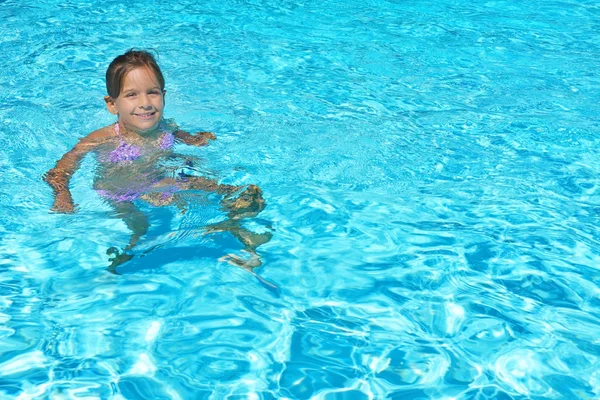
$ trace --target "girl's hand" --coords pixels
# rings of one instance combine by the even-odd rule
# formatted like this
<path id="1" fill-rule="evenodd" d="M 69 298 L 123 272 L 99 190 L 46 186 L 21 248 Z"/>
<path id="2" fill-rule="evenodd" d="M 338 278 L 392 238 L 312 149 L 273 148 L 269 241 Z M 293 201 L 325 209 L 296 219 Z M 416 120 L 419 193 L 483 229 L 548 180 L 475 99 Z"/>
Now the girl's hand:
<path id="1" fill-rule="evenodd" d="M 198 147 L 207 145 L 209 140 L 215 140 L 216 136 L 211 132 L 197 132 L 192 135 L 190 133 L 180 130 L 174 132 L 175 137 L 182 142 L 188 145 L 198 146 Z"/>
<path id="2" fill-rule="evenodd" d="M 215 134 L 211 132 L 198 132 L 194 134 L 189 136 L 188 140 L 188 144 L 196 146 L 203 146 L 207 145 L 209 140 L 215 140 L 216 138 Z"/>
<path id="3" fill-rule="evenodd" d="M 51 211 L 62 213 L 73 213 L 75 207 L 72 199 L 71 192 L 63 190 L 58 192 L 55 196 L 55 198 L 52 208 L 51 206 Z"/>

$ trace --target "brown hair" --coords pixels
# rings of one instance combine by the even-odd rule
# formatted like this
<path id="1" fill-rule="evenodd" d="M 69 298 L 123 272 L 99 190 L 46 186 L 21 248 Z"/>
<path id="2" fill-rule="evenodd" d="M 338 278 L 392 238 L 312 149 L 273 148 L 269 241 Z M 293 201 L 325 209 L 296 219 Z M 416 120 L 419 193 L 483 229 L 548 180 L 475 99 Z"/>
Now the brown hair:
<path id="1" fill-rule="evenodd" d="M 111 98 L 115 99 L 119 96 L 124 78 L 131 71 L 136 68 L 145 67 L 153 71 L 158 80 L 161 90 L 164 90 L 164 78 L 160 69 L 154 57 L 149 51 L 131 49 L 115 58 L 110 64 L 106 73 L 106 85 L 108 94 Z"/>

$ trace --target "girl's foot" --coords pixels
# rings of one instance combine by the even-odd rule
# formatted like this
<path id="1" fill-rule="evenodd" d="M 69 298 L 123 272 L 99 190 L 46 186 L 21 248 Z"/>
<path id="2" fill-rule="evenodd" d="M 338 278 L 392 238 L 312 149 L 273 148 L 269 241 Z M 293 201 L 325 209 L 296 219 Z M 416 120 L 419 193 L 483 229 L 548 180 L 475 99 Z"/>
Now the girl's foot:
<path id="1" fill-rule="evenodd" d="M 116 268 L 120 265 L 128 261 L 134 257 L 135 255 L 124 252 L 120 252 L 116 247 L 112 247 L 106 250 L 106 254 L 110 256 L 109 260 L 110 264 L 107 268 L 108 271 L 114 274 L 118 274 Z"/>

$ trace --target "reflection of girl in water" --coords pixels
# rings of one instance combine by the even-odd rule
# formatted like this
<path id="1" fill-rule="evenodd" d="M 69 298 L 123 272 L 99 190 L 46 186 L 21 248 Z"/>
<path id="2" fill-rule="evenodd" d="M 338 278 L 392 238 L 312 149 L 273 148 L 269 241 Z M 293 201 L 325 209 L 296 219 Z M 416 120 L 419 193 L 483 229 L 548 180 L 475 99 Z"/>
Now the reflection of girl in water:
<path id="1" fill-rule="evenodd" d="M 145 51 L 130 50 L 112 61 L 106 73 L 106 82 L 108 94 L 104 99 L 110 113 L 118 116 L 117 122 L 93 132 L 79 141 L 73 149 L 66 153 L 43 178 L 53 188 L 54 198 L 53 211 L 65 213 L 74 213 L 74 205 L 68 182 L 84 156 L 90 152 L 96 153 L 99 164 L 98 173 L 93 185 L 97 193 L 106 200 L 132 231 L 132 235 L 124 253 L 119 253 L 114 247 L 108 250 L 113 256 L 111 269 L 133 257 L 127 253 L 149 229 L 148 219 L 135 205 L 135 201 L 144 201 L 155 206 L 174 204 L 181 206 L 182 202 L 177 193 L 183 190 L 204 190 L 224 195 L 222 206 L 228 212 L 229 220 L 209 227 L 208 232 L 228 231 L 241 241 L 252 258 L 246 260 L 230 255 L 230 260 L 239 265 L 253 268 L 261 264 L 254 249 L 270 239 L 270 234 L 255 234 L 242 228 L 239 219 L 255 216 L 265 207 L 260 188 L 253 185 L 246 187 L 223 185 L 206 178 L 175 173 L 164 165 L 166 160 L 173 156 L 173 146 L 177 142 L 195 146 L 203 146 L 216 137 L 211 132 L 200 132 L 193 135 L 178 129 L 174 123 L 163 119 L 165 99 L 164 79 L 160 69 L 152 55 Z"/>

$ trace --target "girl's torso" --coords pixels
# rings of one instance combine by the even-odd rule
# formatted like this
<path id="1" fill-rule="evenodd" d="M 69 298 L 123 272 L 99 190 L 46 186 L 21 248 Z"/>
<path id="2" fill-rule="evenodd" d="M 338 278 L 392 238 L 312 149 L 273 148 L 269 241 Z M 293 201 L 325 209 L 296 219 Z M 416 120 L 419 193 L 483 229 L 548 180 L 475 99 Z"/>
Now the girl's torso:
<path id="1" fill-rule="evenodd" d="M 144 194 L 152 191 L 153 187 L 160 181 L 166 178 L 172 178 L 174 173 L 173 169 L 166 166 L 168 159 L 172 156 L 175 139 L 174 132 L 177 126 L 163 121 L 159 127 L 160 131 L 157 135 L 147 138 L 140 136 L 135 137 L 131 136 L 126 137 L 120 130 L 118 123 L 105 129 L 114 129 L 114 133 L 105 142 L 96 149 L 99 166 L 93 187 L 104 197 L 122 201 L 130 201 L 138 198 Z"/>

